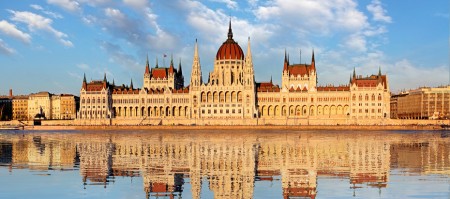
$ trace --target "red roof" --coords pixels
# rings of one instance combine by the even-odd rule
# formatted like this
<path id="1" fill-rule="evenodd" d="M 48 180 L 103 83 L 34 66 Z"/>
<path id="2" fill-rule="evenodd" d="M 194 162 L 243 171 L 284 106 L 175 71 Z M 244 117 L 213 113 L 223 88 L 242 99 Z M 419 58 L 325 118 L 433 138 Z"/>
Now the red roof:
<path id="1" fill-rule="evenodd" d="M 289 65 L 287 68 L 291 76 L 292 75 L 296 75 L 294 76 L 300 75 L 302 76 L 307 75 L 309 76 L 310 71 L 314 69 L 310 66 L 312 65 L 302 64 L 296 64 L 294 65 Z"/>
<path id="2" fill-rule="evenodd" d="M 352 84 L 354 83 L 359 87 L 375 87 L 378 85 L 379 81 L 378 77 L 380 76 L 375 75 L 371 75 L 371 76 L 363 78 L 355 78 L 352 80 Z M 381 75 L 381 79 L 380 81 L 384 84 L 384 88 L 387 89 L 386 76 L 387 75 Z"/>
<path id="3" fill-rule="evenodd" d="M 159 78 L 162 79 L 166 78 L 167 80 L 168 75 L 167 68 L 154 68 L 151 70 L 152 74 L 152 78 L 157 78 L 155 79 Z"/>
<path id="4" fill-rule="evenodd" d="M 221 46 L 218 51 L 216 56 L 216 60 L 227 59 L 238 59 L 243 60 L 244 58 L 244 54 L 241 48 L 238 44 L 238 43 L 233 40 L 233 35 L 231 27 L 231 20 L 229 26 L 228 38 Z"/>
<path id="5" fill-rule="evenodd" d="M 259 82 L 261 83 L 256 83 L 257 91 L 260 92 L 279 92 L 280 90 L 281 89 L 277 86 L 279 85 L 275 85 L 271 82 Z"/>
<path id="6" fill-rule="evenodd" d="M 101 91 L 105 86 L 106 88 L 106 86 L 103 81 L 92 81 L 89 83 L 87 83 L 86 87 L 86 91 Z"/>
<path id="7" fill-rule="evenodd" d="M 216 56 L 216 60 L 227 59 L 238 59 L 243 60 L 244 58 L 244 54 L 241 48 L 238 44 L 238 43 L 233 40 L 233 39 L 229 39 L 223 43 L 219 49 Z"/>

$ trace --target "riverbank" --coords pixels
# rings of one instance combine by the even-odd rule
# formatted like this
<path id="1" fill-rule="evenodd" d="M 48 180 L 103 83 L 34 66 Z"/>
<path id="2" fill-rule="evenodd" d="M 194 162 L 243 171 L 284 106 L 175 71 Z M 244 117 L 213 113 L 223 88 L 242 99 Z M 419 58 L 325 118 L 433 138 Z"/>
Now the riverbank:
<path id="1" fill-rule="evenodd" d="M 154 120 L 150 123 L 142 124 L 142 120 L 120 120 L 116 119 L 111 122 L 99 123 L 93 123 L 83 120 L 43 120 L 40 125 L 33 125 L 33 121 L 0 121 L 0 126 L 19 126 L 26 130 L 132 130 L 137 130 L 141 129 L 146 130 L 203 130 L 212 130 L 247 129 L 292 130 L 442 130 L 441 124 L 450 124 L 450 120 L 400 120 L 386 119 L 373 121 L 370 123 L 363 123 L 359 121 L 343 123 L 336 123 L 340 120 L 308 120 L 304 121 L 299 119 L 294 121 L 277 119 L 263 119 L 247 121 L 234 121 L 229 125 L 222 125 L 225 123 L 214 120 L 200 120 L 196 121 L 188 120 L 172 120 L 168 119 Z M 226 124 L 230 124 L 229 120 Z"/>
<path id="2" fill-rule="evenodd" d="M 87 125 L 75 126 L 53 126 L 50 125 L 46 126 L 24 126 L 24 130 L 234 130 L 232 129 L 239 130 L 308 130 L 330 130 L 328 131 L 337 130 L 351 130 L 398 130 L 442 130 L 441 126 L 437 125 L 376 125 L 314 125 L 304 126 L 300 125 L 294 126 L 277 125 L 251 126 L 240 125 L 226 126 L 212 126 L 208 125 L 204 126 L 195 126 L 197 125 L 189 126 L 178 125 L 174 126 L 145 126 L 127 125 L 113 126 L 101 125 L 91 126 Z"/>

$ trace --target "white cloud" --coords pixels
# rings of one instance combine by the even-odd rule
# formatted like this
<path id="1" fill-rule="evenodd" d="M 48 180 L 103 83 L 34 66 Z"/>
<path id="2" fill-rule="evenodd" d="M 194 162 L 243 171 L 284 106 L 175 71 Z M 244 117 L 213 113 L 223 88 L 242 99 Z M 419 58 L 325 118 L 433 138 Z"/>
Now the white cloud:
<path id="1" fill-rule="evenodd" d="M 383 8 L 381 3 L 380 0 L 372 0 L 371 4 L 367 5 L 367 10 L 372 13 L 374 22 L 375 21 L 377 21 L 389 23 L 393 22 L 391 17 L 387 15 L 387 11 Z"/>
<path id="2" fill-rule="evenodd" d="M 351 50 L 355 50 L 360 52 L 364 52 L 367 51 L 366 42 L 365 38 L 361 35 L 357 33 L 349 36 L 345 41 L 345 46 L 349 48 Z"/>
<path id="3" fill-rule="evenodd" d="M 57 38 L 59 42 L 63 44 L 64 46 L 71 47 L 73 46 L 72 42 L 66 39 L 68 35 L 53 28 L 51 25 L 53 21 L 50 19 L 37 14 L 25 11 L 17 11 L 9 10 L 13 15 L 11 19 L 11 20 L 24 23 L 27 24 L 29 30 L 32 31 L 41 30 L 49 33 L 53 35 Z"/>
<path id="4" fill-rule="evenodd" d="M 60 7 L 64 9 L 73 12 L 81 10 L 80 5 L 77 1 L 73 0 L 47 0 L 47 3 L 55 5 Z"/>
<path id="5" fill-rule="evenodd" d="M 36 10 L 41 11 L 43 11 L 41 12 L 53 18 L 58 19 L 62 19 L 63 17 L 63 16 L 57 13 L 46 10 L 39 5 L 33 4 L 32 4 L 29 6 Z"/>
<path id="6" fill-rule="evenodd" d="M 0 39 L 0 53 L 6 55 L 10 55 L 15 53 L 15 50 L 11 48 L 5 43 L 4 43 L 2 39 Z"/>
<path id="7" fill-rule="evenodd" d="M 25 33 L 18 29 L 17 28 L 14 24 L 12 24 L 4 20 L 1 20 L 0 23 L 0 32 L 3 32 L 3 34 L 10 36 L 19 40 L 27 44 L 31 42 L 31 37 L 29 34 Z"/>
<path id="8" fill-rule="evenodd" d="M 210 0 L 210 1 L 222 3 L 226 4 L 227 7 L 231 9 L 237 9 L 238 7 L 238 3 L 236 1 L 230 0 Z"/>
<path id="9" fill-rule="evenodd" d="M 40 5 L 32 4 L 29 6 L 36 10 L 43 10 L 43 9 Z"/>
<path id="10" fill-rule="evenodd" d="M 140 9 L 141 8 L 147 7 L 148 5 L 148 1 L 146 0 L 123 0 L 123 2 L 124 4 L 134 8 Z"/>

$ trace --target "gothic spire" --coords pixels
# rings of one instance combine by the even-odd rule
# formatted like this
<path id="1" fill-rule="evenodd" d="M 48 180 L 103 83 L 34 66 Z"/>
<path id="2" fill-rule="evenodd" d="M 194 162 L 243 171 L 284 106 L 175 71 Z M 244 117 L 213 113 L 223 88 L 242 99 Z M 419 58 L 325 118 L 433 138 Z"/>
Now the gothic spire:
<path id="1" fill-rule="evenodd" d="M 379 76 L 380 78 L 382 74 L 381 71 L 381 67 L 379 67 L 378 77 Z"/>
<path id="2" fill-rule="evenodd" d="M 356 73 L 355 68 L 354 66 L 353 75 L 354 80 L 356 77 Z"/>
<path id="3" fill-rule="evenodd" d="M 149 74 L 150 73 L 149 62 L 148 58 L 148 54 L 147 53 L 146 62 L 145 74 Z"/>
<path id="4" fill-rule="evenodd" d="M 107 82 L 106 73 L 105 71 L 104 76 L 103 82 Z"/>
<path id="5" fill-rule="evenodd" d="M 177 68 L 178 75 L 182 76 L 182 70 L 181 61 L 181 57 L 179 61 L 178 70 Z"/>
<path id="6" fill-rule="evenodd" d="M 88 83 L 86 81 L 86 76 L 84 72 L 83 84 L 84 83 Z"/>
<path id="7" fill-rule="evenodd" d="M 156 64 L 155 68 L 158 68 L 158 58 L 156 56 Z"/>
<path id="8" fill-rule="evenodd" d="M 169 69 L 169 73 L 173 74 L 174 73 L 173 58 L 173 54 L 171 54 L 171 59 Z"/>
<path id="9" fill-rule="evenodd" d="M 233 39 L 233 35 L 231 25 L 231 19 L 230 17 L 229 26 L 228 35 L 228 39 Z"/>
<path id="10" fill-rule="evenodd" d="M 314 50 L 313 48 L 312 55 L 312 63 L 315 62 L 314 51 Z"/>
<path id="11" fill-rule="evenodd" d="M 131 77 L 130 88 L 131 89 L 133 90 L 133 82 Z"/>

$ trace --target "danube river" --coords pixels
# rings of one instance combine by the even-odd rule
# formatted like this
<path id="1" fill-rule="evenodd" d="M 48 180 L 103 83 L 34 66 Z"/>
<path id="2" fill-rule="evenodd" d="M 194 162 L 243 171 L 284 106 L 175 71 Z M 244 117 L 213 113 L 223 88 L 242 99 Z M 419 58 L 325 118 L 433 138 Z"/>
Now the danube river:
<path id="1" fill-rule="evenodd" d="M 450 198 L 450 131 L 348 131 L 236 130 L 231 131 L 223 130 L 129 130 L 114 131 L 0 131 L 0 198 L 10 199 L 17 198 L 152 198 L 221 198 L 225 199 L 244 198 L 446 198 Z"/>

